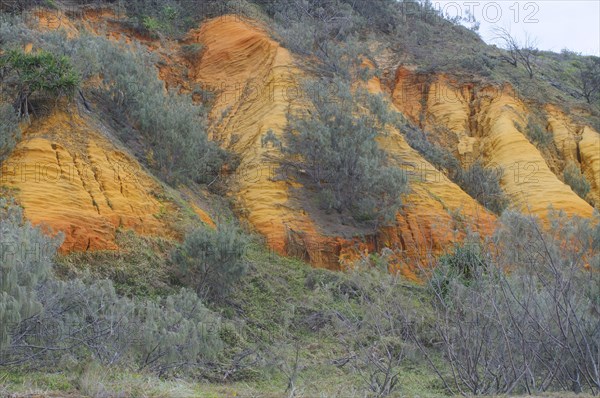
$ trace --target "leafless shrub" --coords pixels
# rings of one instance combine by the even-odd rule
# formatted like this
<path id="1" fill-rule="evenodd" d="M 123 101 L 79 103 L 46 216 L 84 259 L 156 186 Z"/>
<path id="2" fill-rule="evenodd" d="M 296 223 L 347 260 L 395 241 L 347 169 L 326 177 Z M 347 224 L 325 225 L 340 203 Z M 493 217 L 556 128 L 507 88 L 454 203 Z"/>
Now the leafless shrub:
<path id="1" fill-rule="evenodd" d="M 446 362 L 451 370 L 451 377 L 441 376 L 445 382 L 462 394 L 507 394 L 521 392 L 532 394 L 555 390 L 580 392 L 586 390 L 593 394 L 600 392 L 600 303 L 598 299 L 600 288 L 600 227 L 587 220 L 570 219 L 560 214 L 551 214 L 551 228 L 546 232 L 536 219 L 511 212 L 505 212 L 501 220 L 503 225 L 489 243 L 497 250 L 483 250 L 477 243 L 462 248 L 448 257 L 453 261 L 443 261 L 429 284 L 437 311 L 436 329 Z M 470 256 L 459 255 L 461 251 L 471 252 Z"/>
<path id="2" fill-rule="evenodd" d="M 410 334 L 418 329 L 416 312 L 419 307 L 411 307 L 412 300 L 403 301 L 407 295 L 402 293 L 403 287 L 398 276 L 388 275 L 386 269 L 383 274 L 381 270 L 363 268 L 354 272 L 357 288 L 355 298 L 346 297 L 347 316 L 337 317 L 337 330 L 340 330 L 340 338 L 346 352 L 345 358 L 336 358 L 335 362 L 339 367 L 348 366 L 361 378 L 362 383 L 372 396 L 384 397 L 401 390 L 400 377 L 402 368 L 410 357 L 415 355 L 417 348 L 411 343 Z M 353 311 L 354 305 L 358 305 L 359 311 Z"/>
<path id="3" fill-rule="evenodd" d="M 519 63 L 526 69 L 530 78 L 533 78 L 534 74 L 534 67 L 535 57 L 537 53 L 537 45 L 536 40 L 527 33 L 523 43 L 520 43 L 511 33 L 508 29 L 500 27 L 494 28 L 495 39 L 501 42 L 506 53 L 502 55 L 502 59 L 511 65 L 517 67 Z"/>

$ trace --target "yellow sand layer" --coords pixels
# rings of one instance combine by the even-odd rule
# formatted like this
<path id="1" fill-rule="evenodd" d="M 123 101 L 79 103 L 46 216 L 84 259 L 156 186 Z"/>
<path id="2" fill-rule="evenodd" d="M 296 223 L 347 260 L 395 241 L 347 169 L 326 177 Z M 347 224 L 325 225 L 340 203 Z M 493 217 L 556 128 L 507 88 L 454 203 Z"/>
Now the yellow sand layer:
<path id="1" fill-rule="evenodd" d="M 169 231 L 156 217 L 163 206 L 151 193 L 161 190 L 154 180 L 146 174 L 137 162 L 125 153 L 119 150 L 95 129 L 88 120 L 77 115 L 58 111 L 52 115 L 39 119 L 26 129 L 23 139 L 2 166 L 2 184 L 16 190 L 16 197 L 24 208 L 26 217 L 35 224 L 42 224 L 49 227 L 55 232 L 62 232 L 65 236 L 62 251 L 115 249 L 115 231 L 117 227 L 129 228 L 144 234 L 165 234 Z"/>

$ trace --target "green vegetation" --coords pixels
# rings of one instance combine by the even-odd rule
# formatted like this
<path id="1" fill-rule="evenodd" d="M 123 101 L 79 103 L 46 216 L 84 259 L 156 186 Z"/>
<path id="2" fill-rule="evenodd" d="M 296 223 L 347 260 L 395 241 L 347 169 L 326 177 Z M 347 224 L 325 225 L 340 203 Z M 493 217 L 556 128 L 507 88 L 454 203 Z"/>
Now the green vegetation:
<path id="1" fill-rule="evenodd" d="M 12 392 L 25 381 L 47 391 L 83 392 L 127 390 L 145 388 L 158 396 L 186 394 L 222 395 L 227 393 L 311 396 L 368 395 L 379 396 L 467 394 L 530 393 L 540 394 L 551 391 L 596 391 L 593 369 L 597 360 L 586 353 L 598 351 L 598 283 L 600 227 L 589 220 L 570 220 L 559 214 L 550 215 L 552 229 L 544 233 L 536 220 L 506 211 L 501 228 L 488 241 L 474 235 L 438 261 L 432 278 L 424 285 L 415 285 L 387 272 L 388 253 L 384 250 L 380 258 L 364 257 L 347 274 L 315 269 L 301 262 L 267 253 L 259 243 L 250 243 L 242 254 L 248 270 L 229 284 L 229 295 L 204 306 L 195 293 L 179 289 L 176 277 L 172 279 L 174 292 L 151 299 L 138 295 L 128 299 L 116 293 L 110 281 L 85 282 L 77 278 L 62 282 L 52 276 L 52 256 L 44 257 L 38 279 L 13 278 L 11 300 L 32 299 L 33 319 L 20 315 L 19 328 L 7 322 L 2 359 L 17 364 L 20 358 L 33 358 L 0 373 Z M 21 222 L 18 207 L 6 206 L 2 229 L 29 241 L 49 242 L 39 231 Z M 203 233 L 200 257 L 211 258 L 218 232 Z M 175 277 L 178 273 L 165 258 L 160 267 Z M 15 319 L 14 306 L 3 305 L 3 316 Z M 16 333 L 32 323 L 37 327 L 23 337 Z M 64 329 L 66 320 L 76 326 L 85 320 L 86 328 Z M 18 373 L 33 366 L 43 373 Z M 34 340 L 36 348 L 51 344 L 53 352 L 31 347 Z M 72 345 L 73 339 L 94 344 Z M 112 333 L 98 336 L 110 325 Z M 475 341 L 485 357 L 472 348 Z M 572 383 L 572 374 L 579 375 L 578 383 Z M 563 246 L 564 239 L 579 244 Z M 528 378 L 514 377 L 525 371 Z M 195 383 L 208 379 L 209 385 Z M 70 360 L 61 359 L 68 351 Z M 501 272 L 511 266 L 512 273 Z M 510 248 L 499 251 L 489 247 Z"/>
<path id="2" fill-rule="evenodd" d="M 600 228 L 589 220 L 571 219 L 562 214 L 551 214 L 552 229 L 545 231 L 536 219 L 513 212 L 505 212 L 502 217 L 502 225 L 490 242 L 504 249 L 502 252 L 474 250 L 475 246 L 461 248 L 441 262 L 436 270 L 437 277 L 431 279 L 429 286 L 434 297 L 437 319 L 434 323 L 437 336 L 436 340 L 442 341 L 443 359 L 452 370 L 453 377 L 445 378 L 444 384 L 455 393 L 470 395 L 507 394 L 539 394 L 543 391 L 565 391 L 598 393 L 600 386 L 597 368 L 598 362 L 600 323 L 598 294 L 600 258 L 597 245 L 600 241 Z M 578 242 L 572 246 L 566 242 Z"/>
<path id="3" fill-rule="evenodd" d="M 225 158 L 225 153 L 215 143 L 208 141 L 206 134 L 206 110 L 201 106 L 195 105 L 190 96 L 165 91 L 163 82 L 159 80 L 156 69 L 142 53 L 141 47 L 131 52 L 125 51 L 106 40 L 96 39 L 99 50 L 98 59 L 100 66 L 99 72 L 104 76 L 107 89 L 103 94 L 122 112 L 121 116 L 129 120 L 145 137 L 149 145 L 148 162 L 155 168 L 170 182 L 188 179 L 197 182 L 210 182 L 218 173 Z"/>
<path id="4" fill-rule="evenodd" d="M 444 171 L 449 178 L 486 208 L 497 214 L 501 214 L 509 205 L 509 200 L 499 184 L 504 170 L 498 169 L 489 169 L 484 167 L 478 159 L 465 170 L 451 151 L 434 142 L 429 138 L 429 134 L 404 120 L 400 120 L 397 125 L 411 147 L 418 151 L 427 160 L 434 166 Z"/>
<path id="5" fill-rule="evenodd" d="M 87 284 L 79 279 L 60 281 L 53 274 L 53 260 L 60 240 L 48 238 L 37 228 L 23 222 L 21 209 L 3 199 L 0 203 L 0 226 L 3 233 L 3 262 L 1 270 L 0 301 L 0 366 L 56 367 L 66 354 L 79 364 L 91 359 L 103 365 L 135 366 L 141 370 L 146 369 L 160 375 L 196 368 L 200 362 L 214 357 L 222 348 L 218 332 L 220 323 L 219 318 L 206 308 L 195 293 L 186 290 L 155 300 L 126 298 L 117 294 L 111 281 L 102 280 Z"/>
<path id="6" fill-rule="evenodd" d="M 0 102 L 0 163 L 12 152 L 12 150 L 20 138 L 20 129 L 18 123 L 19 122 L 17 113 L 11 105 Z"/>
<path id="7" fill-rule="evenodd" d="M 581 106 L 592 123 L 598 115 L 597 58 L 570 54 L 549 54 L 527 47 L 499 49 L 486 46 L 474 31 L 442 18 L 429 1 L 277 0 L 183 2 L 174 0 L 122 2 L 135 29 L 158 39 L 177 38 L 204 19 L 231 11 L 268 21 L 283 44 L 299 56 L 309 76 L 305 112 L 290 110 L 284 143 L 270 130 L 261 139 L 261 145 L 283 147 L 296 174 L 309 190 L 316 190 L 325 210 L 351 215 L 357 223 L 385 224 L 401 206 L 400 195 L 408 190 L 406 176 L 391 166 L 375 140 L 391 126 L 397 127 L 412 146 L 476 200 L 502 217 L 494 235 L 487 238 L 473 234 L 439 258 L 428 252 L 419 285 L 390 272 L 400 254 L 383 247 L 378 254 L 365 254 L 345 273 L 312 268 L 304 263 L 268 252 L 262 240 L 224 222 L 214 230 L 185 221 L 178 226 L 183 241 L 144 237 L 120 229 L 117 233 L 118 252 L 55 254 L 61 238 L 50 238 L 23 220 L 22 209 L 0 198 L 0 395 L 60 392 L 64 395 L 111 396 L 342 396 L 418 396 L 600 393 L 600 220 L 569 219 L 560 214 L 550 214 L 546 229 L 538 220 L 506 210 L 508 202 L 500 186 L 501 170 L 490 170 L 479 160 L 465 168 L 453 153 L 439 144 L 434 133 L 417 128 L 393 114 L 381 96 L 373 95 L 352 84 L 382 72 L 374 60 L 373 71 L 362 68 L 362 61 L 374 54 L 403 54 L 402 62 L 416 64 L 421 72 L 444 71 L 486 83 L 511 82 L 524 97 L 541 104 L 548 98 L 563 98 L 568 106 Z M 0 103 L 0 160 L 8 154 L 19 138 L 18 118 L 35 112 L 37 101 L 71 96 L 76 92 L 86 110 L 113 122 L 122 141 L 169 183 L 211 183 L 225 165 L 232 169 L 233 159 L 207 138 L 208 109 L 174 87 L 166 91 L 147 48 L 83 33 L 74 39 L 59 32 L 34 32 L 16 20 L 0 15 L 2 89 L 16 105 Z M 523 131 L 543 152 L 552 150 L 552 140 L 541 119 L 531 117 Z M 564 168 L 564 179 L 581 197 L 588 196 L 590 185 L 574 162 Z M 192 60 L 202 56 L 203 46 L 186 45 L 180 54 Z M 44 0 L 1 4 L 2 10 L 17 11 Z M 14 51 L 33 42 L 34 53 Z M 514 65 L 506 61 L 514 49 L 517 58 Z M 374 34 L 380 48 L 372 49 Z M 393 55 L 386 62 L 397 65 Z"/>
<path id="8" fill-rule="evenodd" d="M 590 183 L 588 182 L 586 178 L 582 173 L 579 166 L 574 162 L 570 161 L 566 166 L 563 173 L 564 181 L 572 188 L 574 192 L 582 198 L 585 199 L 590 191 L 591 187 Z"/>
<path id="9" fill-rule="evenodd" d="M 144 153 L 139 154 L 144 162 L 159 172 L 162 177 L 171 183 L 186 182 L 209 183 L 219 173 L 224 162 L 230 159 L 224 150 L 220 149 L 217 144 L 207 139 L 206 128 L 207 121 L 206 108 L 201 105 L 195 104 L 190 95 L 179 94 L 175 89 L 166 92 L 164 82 L 159 79 L 154 59 L 141 46 L 129 46 L 124 43 L 115 43 L 103 38 L 84 34 L 72 40 L 59 33 L 44 35 L 42 45 L 60 53 L 71 53 L 75 67 L 80 70 L 84 77 L 102 76 L 104 83 L 99 89 L 88 89 L 89 96 L 100 96 L 107 112 L 120 123 L 116 128 L 122 132 L 122 138 L 127 142 L 131 133 L 138 131 L 143 137 L 146 145 Z"/>
<path id="10" fill-rule="evenodd" d="M 30 111 L 34 111 L 30 99 L 37 94 L 54 99 L 63 96 L 72 98 L 80 83 L 80 78 L 73 68 L 69 59 L 65 56 L 60 56 L 44 51 L 28 54 L 18 50 L 10 50 L 0 56 L 0 83 L 5 91 L 14 101 L 16 111 L 19 117 L 28 116 Z"/>
<path id="11" fill-rule="evenodd" d="M 453 179 L 461 188 L 485 207 L 497 214 L 501 214 L 508 207 L 509 202 L 500 185 L 500 181 L 503 171 L 499 169 L 490 169 L 484 168 L 480 161 L 476 161 L 467 170 L 459 169 L 455 174 Z"/>
<path id="12" fill-rule="evenodd" d="M 340 79 L 309 82 L 307 88 L 313 107 L 310 111 L 288 115 L 287 142 L 287 150 L 298 162 L 291 161 L 298 170 L 303 169 L 311 182 L 317 187 L 323 206 L 328 210 L 334 210 L 340 213 L 347 209 L 357 221 L 377 220 L 382 221 L 392 219 L 401 203 L 400 195 L 407 190 L 407 179 L 400 169 L 386 166 L 385 152 L 378 147 L 376 139 L 393 119 L 382 98 L 360 90 L 352 92 L 349 84 Z"/>
<path id="13" fill-rule="evenodd" d="M 247 265 L 243 257 L 245 253 L 247 243 L 244 235 L 234 225 L 222 224 L 214 231 L 205 227 L 197 228 L 189 233 L 182 244 L 172 254 L 172 260 L 180 269 L 186 283 L 191 285 L 201 297 L 222 298 L 228 294 L 237 281 L 241 279 L 247 270 Z"/>
<path id="14" fill-rule="evenodd" d="M 539 119 L 533 116 L 529 116 L 527 125 L 526 130 L 526 134 L 533 143 L 537 146 L 542 149 L 547 148 L 553 144 L 553 137 L 552 133 L 546 130 Z"/>

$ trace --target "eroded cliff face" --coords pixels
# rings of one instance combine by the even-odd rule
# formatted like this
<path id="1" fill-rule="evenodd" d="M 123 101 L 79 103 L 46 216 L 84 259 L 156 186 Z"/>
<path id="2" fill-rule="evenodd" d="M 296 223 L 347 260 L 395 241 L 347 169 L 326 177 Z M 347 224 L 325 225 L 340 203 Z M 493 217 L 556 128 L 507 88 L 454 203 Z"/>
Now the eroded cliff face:
<path id="1" fill-rule="evenodd" d="M 16 198 L 23 207 L 27 218 L 35 224 L 44 225 L 55 233 L 62 232 L 64 236 L 63 251 L 116 249 L 115 234 L 117 228 L 132 229 L 141 234 L 170 235 L 170 228 L 160 220 L 160 214 L 172 210 L 174 205 L 155 198 L 163 189 L 130 155 L 117 147 L 101 133 L 102 128 L 90 119 L 75 112 L 57 111 L 51 115 L 38 118 L 24 130 L 22 141 L 17 146 L 12 154 L 2 165 L 2 184 L 13 190 Z"/>
<path id="2" fill-rule="evenodd" d="M 600 134 L 589 126 L 582 125 L 574 122 L 575 121 L 555 106 L 546 106 L 546 112 L 548 119 L 548 129 L 553 135 L 554 141 L 559 152 L 565 161 L 570 161 L 580 165 L 581 170 L 591 187 L 589 196 L 597 208 L 600 208 Z"/>
<path id="3" fill-rule="evenodd" d="M 598 180 L 597 165 L 600 148 L 600 135 L 587 126 L 575 127 L 568 117 L 552 106 L 545 111 L 549 126 L 543 126 L 553 133 L 553 137 L 562 158 L 556 159 L 545 158 L 524 133 L 531 112 L 510 86 L 499 87 L 469 83 L 458 83 L 445 76 L 418 75 L 403 67 L 398 71 L 393 92 L 394 102 L 399 109 L 426 130 L 440 135 L 439 139 L 455 153 L 465 167 L 475 160 L 481 159 L 486 167 L 496 169 L 501 175 L 501 186 L 509 197 L 513 208 L 545 218 L 550 207 L 574 215 L 590 217 L 594 208 L 570 189 L 549 167 L 549 163 L 573 160 L 580 164 L 583 172 L 596 187 L 594 195 L 598 195 Z"/>
<path id="4" fill-rule="evenodd" d="M 266 144 L 261 140 L 269 130 L 282 141 L 287 112 L 294 107 L 303 106 L 301 84 L 303 73 L 295 65 L 289 52 L 271 39 L 262 28 L 250 22 L 231 17 L 217 19 L 205 24 L 198 31 L 192 32 L 187 40 L 203 44 L 205 49 L 192 66 L 190 76 L 203 85 L 221 88 L 213 113 L 213 118 L 222 118 L 212 135 L 241 157 L 241 163 L 230 185 L 232 195 L 239 204 L 239 213 L 254 228 L 265 237 L 270 247 L 281 254 L 298 256 L 318 266 L 336 269 L 345 266 L 366 252 L 379 251 L 386 247 L 398 250 L 397 266 L 410 276 L 417 258 L 425 259 L 428 253 L 442 251 L 449 243 L 462 238 L 468 225 L 477 230 L 490 231 L 495 218 L 407 145 L 400 131 L 390 131 L 380 137 L 381 146 L 390 154 L 390 161 L 410 174 L 413 192 L 405 198 L 406 206 L 397 216 L 398 225 L 367 232 L 347 226 L 331 225 L 327 216 L 315 210 L 307 196 L 300 193 L 302 187 L 287 175 L 283 154 L 276 145 Z M 382 91 L 377 80 L 368 86 L 374 91 Z"/>
<path id="5" fill-rule="evenodd" d="M 377 141 L 388 154 L 390 163 L 404 170 L 409 175 L 411 192 L 403 197 L 404 205 L 394 225 L 368 230 L 346 224 L 338 216 L 326 214 L 317 207 L 311 187 L 304 187 L 286 167 L 286 160 L 279 144 L 263 140 L 270 131 L 282 142 L 288 111 L 307 105 L 300 85 L 304 75 L 289 52 L 270 37 L 266 26 L 234 16 L 224 16 L 205 22 L 182 42 L 143 40 L 147 49 L 160 55 L 159 74 L 168 87 L 177 87 L 188 92 L 198 85 L 216 95 L 210 117 L 210 137 L 239 156 L 239 167 L 226 181 L 230 196 L 234 199 L 237 215 L 264 238 L 270 248 L 280 254 L 299 257 L 318 267 L 342 269 L 365 254 L 393 248 L 392 267 L 414 279 L 417 267 L 427 266 L 432 255 L 442 253 L 472 230 L 485 235 L 493 231 L 496 218 L 407 144 L 402 131 L 392 130 L 383 132 Z M 159 199 L 161 188 L 125 151 L 120 151 L 90 118 L 58 112 L 27 127 L 24 138 L 6 164 L 45 164 L 49 175 L 60 174 L 60 178 L 31 183 L 32 175 L 7 171 L 3 175 L 7 185 L 13 188 L 29 219 L 66 234 L 63 250 L 115 249 L 115 228 L 122 227 L 149 234 L 170 234 L 169 224 L 160 216 L 175 210 L 172 203 Z M 520 130 L 527 124 L 529 109 L 508 87 L 493 87 L 475 83 L 459 83 L 446 75 L 421 75 L 403 67 L 391 72 L 394 78 L 390 86 L 383 85 L 377 77 L 368 82 L 368 90 L 386 95 L 393 110 L 400 112 L 429 132 L 435 141 L 453 151 L 464 167 L 477 159 L 502 172 L 501 184 L 515 208 L 544 217 L 550 205 L 572 214 L 591 216 L 593 207 L 575 194 L 552 170 L 543 155 Z M 600 145 L 598 133 L 585 126 L 577 126 L 556 108 L 548 107 L 545 111 L 561 160 L 575 160 L 592 184 L 596 202 L 600 202 Z M 82 17 L 83 26 L 97 34 L 130 42 L 142 39 L 122 27 L 111 13 L 97 12 Z M 214 226 L 210 216 L 192 202 L 192 208 L 206 224 Z M 183 46 L 200 44 L 203 50 L 184 55 Z M 122 179 L 124 172 L 135 169 L 134 178 Z M 41 28 L 55 28 L 52 23 L 43 23 Z"/>

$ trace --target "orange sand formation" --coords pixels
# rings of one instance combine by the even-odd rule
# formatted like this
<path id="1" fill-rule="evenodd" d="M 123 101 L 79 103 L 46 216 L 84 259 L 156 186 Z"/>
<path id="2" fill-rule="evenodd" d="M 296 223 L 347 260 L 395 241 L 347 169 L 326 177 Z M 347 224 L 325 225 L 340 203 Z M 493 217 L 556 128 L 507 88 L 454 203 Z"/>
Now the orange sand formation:
<path id="1" fill-rule="evenodd" d="M 398 74 L 393 96 L 395 104 L 414 121 L 431 130 L 436 127 L 443 127 L 454 133 L 458 144 L 455 150 L 465 165 L 479 158 L 485 165 L 502 173 L 501 184 L 511 201 L 511 205 L 521 211 L 528 212 L 544 217 L 551 206 L 555 209 L 587 217 L 592 215 L 593 207 L 578 196 L 552 172 L 541 153 L 520 130 L 527 125 L 528 109 L 509 86 L 501 87 L 475 87 L 471 84 L 457 85 L 444 76 L 417 76 L 407 69 L 399 69 Z M 576 145 L 572 134 L 550 114 L 550 125 L 559 148 L 567 159 L 576 158 Z M 587 140 L 584 145 L 586 161 L 582 165 L 584 172 L 592 176 L 596 161 L 594 149 L 598 142 L 598 134 L 587 128 Z"/>
<path id="2" fill-rule="evenodd" d="M 190 75 L 200 83 L 222 88 L 213 115 L 217 119 L 226 111 L 213 137 L 224 142 L 227 147 L 240 155 L 241 163 L 231 187 L 232 194 L 239 203 L 240 212 L 258 232 L 265 236 L 270 247 L 280 253 L 299 256 L 318 266 L 338 268 L 367 250 L 375 251 L 387 246 L 400 249 L 411 259 L 432 250 L 440 251 L 446 244 L 464 236 L 464 226 L 470 223 L 489 231 L 494 218 L 471 198 L 441 174 L 407 145 L 398 131 L 381 137 L 382 147 L 389 151 L 398 166 L 406 169 L 412 175 L 414 192 L 406 198 L 407 203 L 403 212 L 398 215 L 399 227 L 385 228 L 357 239 L 346 235 L 342 237 L 324 229 L 305 205 L 298 200 L 294 188 L 299 186 L 279 177 L 283 158 L 279 148 L 261 144 L 261 137 L 271 129 L 279 139 L 286 122 L 286 113 L 290 107 L 301 106 L 299 82 L 303 74 L 294 64 L 289 52 L 270 39 L 260 27 L 233 17 L 225 17 L 208 22 L 188 37 L 188 41 L 201 43 L 206 47 L 193 66 Z"/>
<path id="3" fill-rule="evenodd" d="M 396 249 L 393 265 L 408 277 L 414 277 L 415 263 L 426 264 L 428 255 L 446 250 L 451 243 L 462 240 L 468 228 L 485 235 L 493 230 L 495 217 L 425 160 L 406 143 L 401 131 L 386 131 L 378 140 L 393 164 L 408 172 L 411 182 L 411 193 L 404 197 L 405 205 L 397 216 L 397 225 L 366 232 L 353 227 L 327 224 L 306 200 L 307 189 L 285 177 L 284 156 L 277 145 L 265 144 L 261 138 L 270 130 L 282 141 L 287 111 L 304 105 L 299 82 L 305 73 L 295 64 L 291 54 L 271 38 L 262 25 L 233 16 L 225 16 L 203 23 L 199 29 L 191 31 L 184 42 L 166 44 L 145 38 L 147 48 L 160 54 L 159 75 L 170 88 L 180 86 L 186 92 L 196 83 L 217 94 L 211 115 L 210 137 L 240 156 L 240 166 L 228 182 L 231 196 L 235 198 L 237 213 L 265 238 L 269 247 L 281 254 L 297 256 L 317 266 L 339 269 L 349 265 L 360 256 L 388 247 Z M 62 250 L 113 249 L 115 228 L 122 226 L 143 233 L 165 234 L 165 227 L 157 216 L 167 207 L 152 195 L 158 186 L 127 154 L 118 150 L 83 117 L 59 113 L 35 123 L 27 129 L 25 137 L 6 164 L 44 164 L 44 174 L 59 174 L 61 178 L 32 180 L 39 172 L 6 171 L 3 175 L 6 185 L 16 188 L 27 217 L 36 223 L 44 223 L 67 236 Z M 407 68 L 398 68 L 393 87 L 382 87 L 378 79 L 371 80 L 367 87 L 374 92 L 389 92 L 395 108 L 424 128 L 437 134 L 438 141 L 451 147 L 464 166 L 479 158 L 486 166 L 503 169 L 502 186 L 516 208 L 545 216 L 549 204 L 573 214 L 591 215 L 592 207 L 576 195 L 553 174 L 540 153 L 516 127 L 526 125 L 528 109 L 508 88 L 478 87 L 474 84 L 459 84 L 446 76 L 419 75 Z M 592 197 L 600 204 L 600 154 L 598 133 L 587 127 L 573 128 L 573 123 L 564 115 L 548 110 L 549 126 L 563 158 L 577 160 L 593 186 Z M 86 13 L 80 22 L 94 32 L 131 41 L 140 39 L 115 22 L 112 13 Z M 203 44 L 200 53 L 182 57 L 179 45 Z M 43 14 L 38 17 L 41 29 L 56 29 L 56 21 Z M 214 225 L 209 216 L 196 205 L 191 207 L 206 224 Z M 135 179 L 123 180 L 117 171 L 135 169 Z M 61 14 L 69 36 L 76 33 L 76 26 Z"/>
<path id="4" fill-rule="evenodd" d="M 120 227 L 133 229 L 142 234 L 166 234 L 169 230 L 156 217 L 167 204 L 160 203 L 151 193 L 160 191 L 159 185 L 147 175 L 137 162 L 124 152 L 119 150 L 98 131 L 91 121 L 76 114 L 57 112 L 51 116 L 40 118 L 25 130 L 23 138 L 2 168 L 2 184 L 16 190 L 16 197 L 25 210 L 26 217 L 34 223 L 48 226 L 55 232 L 62 232 L 65 236 L 62 251 L 115 249 L 115 230 Z"/>

